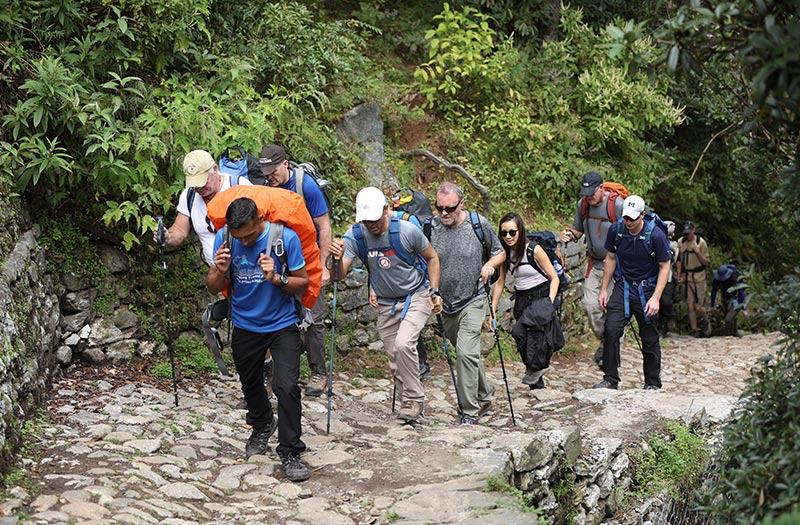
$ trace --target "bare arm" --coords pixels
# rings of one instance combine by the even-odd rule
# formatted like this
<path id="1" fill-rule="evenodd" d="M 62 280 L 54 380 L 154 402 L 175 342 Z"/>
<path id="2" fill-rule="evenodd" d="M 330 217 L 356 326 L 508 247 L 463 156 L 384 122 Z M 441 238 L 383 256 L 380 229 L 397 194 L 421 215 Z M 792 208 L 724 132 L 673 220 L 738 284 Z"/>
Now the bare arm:
<path id="1" fill-rule="evenodd" d="M 325 263 L 330 252 L 330 246 L 332 239 L 332 228 L 329 212 L 313 219 L 314 222 L 319 232 L 320 261 L 321 261 L 323 270 L 322 279 L 322 287 L 326 286 L 330 281 L 330 273 Z"/>
<path id="2" fill-rule="evenodd" d="M 493 256 L 482 266 L 481 271 L 480 279 L 484 284 L 489 282 L 489 280 L 494 273 L 495 269 L 500 267 L 505 260 L 506 256 L 505 250 L 501 250 L 499 253 Z"/>
<path id="3" fill-rule="evenodd" d="M 506 276 L 507 271 L 505 265 L 501 265 L 500 269 L 500 273 L 498 279 L 495 283 L 492 293 L 492 307 L 496 313 L 505 286 Z"/>
<path id="4" fill-rule="evenodd" d="M 598 302 L 602 309 L 606 308 L 608 301 L 608 288 L 616 268 L 616 255 L 608 250 L 605 258 L 603 276 L 600 291 L 598 295 Z"/>
<path id="5" fill-rule="evenodd" d="M 427 262 L 427 272 L 431 288 L 439 288 L 441 274 L 440 263 L 438 255 L 430 243 L 424 250 L 423 249 L 420 253 Z M 443 305 L 443 298 L 439 295 L 429 297 L 432 310 L 434 314 L 440 313 Z"/>
<path id="6" fill-rule="evenodd" d="M 656 286 L 653 294 L 645 306 L 645 315 L 652 317 L 658 314 L 660 306 L 660 299 L 668 280 L 670 269 L 670 261 L 658 262 L 659 267 L 659 271 Z"/>

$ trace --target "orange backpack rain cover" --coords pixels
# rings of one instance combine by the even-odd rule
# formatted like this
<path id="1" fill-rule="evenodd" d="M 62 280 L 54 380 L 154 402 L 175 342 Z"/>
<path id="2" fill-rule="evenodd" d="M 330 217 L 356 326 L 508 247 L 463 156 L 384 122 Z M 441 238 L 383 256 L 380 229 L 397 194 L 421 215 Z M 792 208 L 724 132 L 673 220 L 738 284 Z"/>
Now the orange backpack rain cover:
<path id="1" fill-rule="evenodd" d="M 308 290 L 301 296 L 304 307 L 312 309 L 321 291 L 322 269 L 315 225 L 301 196 L 288 190 L 263 186 L 236 185 L 214 197 L 207 205 L 207 215 L 218 232 L 225 226 L 227 209 L 231 202 L 241 197 L 248 197 L 254 201 L 261 217 L 270 222 L 281 222 L 296 232 L 301 242 L 309 280 Z"/>

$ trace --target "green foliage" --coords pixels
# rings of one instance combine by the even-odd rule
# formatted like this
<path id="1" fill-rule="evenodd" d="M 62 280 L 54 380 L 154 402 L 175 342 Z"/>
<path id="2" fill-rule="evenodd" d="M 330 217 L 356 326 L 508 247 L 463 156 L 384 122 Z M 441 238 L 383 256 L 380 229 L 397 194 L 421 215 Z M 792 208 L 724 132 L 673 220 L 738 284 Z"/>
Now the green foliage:
<path id="1" fill-rule="evenodd" d="M 535 507 L 535 498 L 533 494 L 527 494 L 518 488 L 510 484 L 505 480 L 495 476 L 491 476 L 487 481 L 487 489 L 491 491 L 503 492 L 508 494 L 515 498 L 520 507 L 524 512 L 536 514 L 538 518 L 536 522 L 541 525 L 545 524 L 549 521 L 542 515 L 543 511 Z"/>
<path id="2" fill-rule="evenodd" d="M 446 5 L 436 28 L 425 35 L 429 45 L 429 60 L 414 72 L 429 106 L 446 121 L 450 160 L 466 164 L 495 195 L 502 195 L 510 209 L 537 207 L 568 213 L 572 210 L 580 173 L 597 168 L 611 180 L 623 181 L 632 191 L 647 195 L 668 160 L 650 137 L 666 133 L 683 119 L 681 110 L 667 95 L 671 80 L 651 77 L 659 52 L 651 40 L 642 36 L 642 27 L 631 23 L 599 33 L 582 22 L 580 11 L 563 8 L 561 22 L 564 38 L 528 52 L 515 48 L 511 39 L 499 36 L 490 28 L 485 16 L 467 7 L 455 12 Z"/>
<path id="3" fill-rule="evenodd" d="M 796 472 L 796 466 L 800 460 L 800 445 L 796 439 L 800 417 L 800 370 L 797 357 L 797 335 L 798 331 L 797 302 L 800 293 L 798 280 L 794 277 L 790 283 L 793 289 L 780 295 L 791 302 L 775 307 L 788 322 L 787 334 L 791 337 L 774 357 L 767 356 L 761 359 L 751 378 L 731 421 L 724 427 L 722 449 L 717 463 L 719 474 L 698 496 L 702 509 L 708 512 L 721 523 L 742 524 L 756 523 L 767 517 L 775 517 L 800 506 L 800 480 Z"/>
<path id="4" fill-rule="evenodd" d="M 769 516 L 764 519 L 759 525 L 794 525 L 800 522 L 800 510 L 795 510 L 782 514 L 775 518 Z"/>
<path id="5" fill-rule="evenodd" d="M 212 354 L 206 345 L 203 339 L 182 334 L 174 343 L 173 350 L 176 363 L 175 365 L 181 376 L 186 376 L 191 377 L 201 372 L 214 372 L 218 369 Z M 151 374 L 157 377 L 172 377 L 172 370 L 168 359 L 152 366 L 150 370 Z"/>
<path id="6" fill-rule="evenodd" d="M 707 455 L 703 440 L 684 425 L 674 422 L 667 422 L 666 427 L 669 433 L 667 439 L 655 433 L 648 440 L 648 447 L 634 458 L 635 467 L 634 485 L 639 494 L 653 494 L 665 492 L 678 499 L 682 499 L 695 487 L 706 462 Z"/>
<path id="7" fill-rule="evenodd" d="M 60 274 L 70 274 L 81 280 L 86 280 L 95 285 L 99 284 L 108 273 L 108 269 L 102 264 L 96 244 L 72 222 L 65 218 L 58 220 L 42 217 L 40 221 L 42 232 L 40 242 L 46 253 L 48 271 Z"/>

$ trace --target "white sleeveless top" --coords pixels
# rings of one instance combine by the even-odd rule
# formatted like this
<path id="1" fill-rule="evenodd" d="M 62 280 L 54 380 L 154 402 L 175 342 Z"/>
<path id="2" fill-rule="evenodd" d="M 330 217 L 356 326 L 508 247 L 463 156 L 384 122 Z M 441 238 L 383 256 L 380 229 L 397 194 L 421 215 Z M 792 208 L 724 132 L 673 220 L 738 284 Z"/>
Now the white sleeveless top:
<path id="1" fill-rule="evenodd" d="M 514 285 L 517 290 L 529 290 L 549 281 L 547 277 L 543 275 L 536 269 L 534 260 L 530 264 L 524 263 L 520 264 L 519 262 L 512 259 L 509 267 L 509 271 L 515 278 Z M 523 259 L 527 261 L 527 251 L 529 243 L 527 243 Z"/>

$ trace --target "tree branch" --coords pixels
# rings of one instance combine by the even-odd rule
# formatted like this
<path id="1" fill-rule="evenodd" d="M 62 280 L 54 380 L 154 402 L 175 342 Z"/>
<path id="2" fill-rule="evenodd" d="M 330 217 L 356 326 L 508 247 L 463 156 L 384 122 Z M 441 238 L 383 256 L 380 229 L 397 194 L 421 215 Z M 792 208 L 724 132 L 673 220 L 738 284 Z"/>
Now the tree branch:
<path id="1" fill-rule="evenodd" d="M 491 210 L 491 197 L 488 189 L 484 186 L 460 165 L 453 164 L 437 156 L 426 149 L 415 148 L 407 151 L 401 152 L 399 156 L 403 157 L 422 156 L 450 170 L 458 173 L 469 182 L 471 186 L 475 188 L 482 197 L 483 203 L 483 213 L 488 216 Z"/>
<path id="2" fill-rule="evenodd" d="M 730 124 L 720 131 L 714 133 L 704 148 L 694 168 L 689 180 L 692 181 L 706 153 L 715 139 L 722 135 L 726 134 L 733 128 L 740 125 L 745 121 L 741 120 Z"/>

